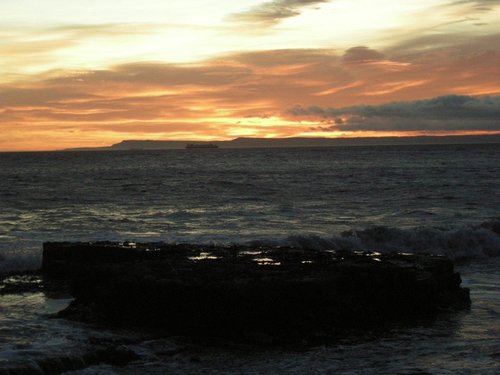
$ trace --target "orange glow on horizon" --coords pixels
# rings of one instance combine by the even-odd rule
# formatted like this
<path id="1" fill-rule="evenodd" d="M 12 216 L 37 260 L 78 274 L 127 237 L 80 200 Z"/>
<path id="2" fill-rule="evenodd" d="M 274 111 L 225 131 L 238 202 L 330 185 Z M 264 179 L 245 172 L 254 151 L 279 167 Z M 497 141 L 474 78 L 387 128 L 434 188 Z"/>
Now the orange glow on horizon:
<path id="1" fill-rule="evenodd" d="M 218 7 L 196 0 L 173 2 L 145 0 L 139 9 L 129 0 L 92 1 L 85 8 L 66 1 L 63 7 L 57 0 L 15 2 L 10 0 L 0 3 L 0 12 L 7 20 L 0 27 L 0 151 L 31 150 L 54 150 L 68 148 L 106 146 L 128 139 L 182 140 L 227 140 L 242 136 L 267 138 L 300 137 L 370 137 L 432 135 L 498 134 L 500 127 L 497 114 L 500 110 L 500 27 L 497 21 L 500 14 L 500 4 L 488 3 L 488 7 L 478 7 L 476 2 L 454 2 L 439 0 L 392 2 L 389 8 L 381 0 L 342 0 L 317 2 L 299 1 L 283 2 L 286 12 L 272 12 L 273 6 L 258 0 L 225 1 Z M 164 14 L 176 22 L 166 22 Z M 438 97 L 438 108 L 431 103 Z M 58 9 L 54 13 L 43 9 Z"/>
<path id="2" fill-rule="evenodd" d="M 55 151 L 70 148 L 101 147 L 107 147 L 127 139 L 140 140 L 173 141 L 228 141 L 239 137 L 256 138 L 292 138 L 296 137 L 305 138 L 353 138 L 368 137 L 372 138 L 391 137 L 440 136 L 494 135 L 500 135 L 500 131 L 493 131 L 487 132 L 483 131 L 425 132 L 420 131 L 404 132 L 383 132 L 359 131 L 355 132 L 339 131 L 324 131 L 286 132 L 281 129 L 269 128 L 262 132 L 257 128 L 250 128 L 246 131 L 228 131 L 224 137 L 213 134 L 194 134 L 183 132 L 174 132 L 167 135 L 160 133 L 122 133 L 118 135 L 112 132 L 97 132 L 89 134 L 83 134 L 79 131 L 72 131 L 63 133 L 43 131 L 37 133 L 38 137 L 28 142 L 23 140 L 22 147 L 12 147 L 0 141 L 0 146 L 3 152 L 32 151 Z M 23 138 L 23 132 L 12 135 L 14 140 Z"/>

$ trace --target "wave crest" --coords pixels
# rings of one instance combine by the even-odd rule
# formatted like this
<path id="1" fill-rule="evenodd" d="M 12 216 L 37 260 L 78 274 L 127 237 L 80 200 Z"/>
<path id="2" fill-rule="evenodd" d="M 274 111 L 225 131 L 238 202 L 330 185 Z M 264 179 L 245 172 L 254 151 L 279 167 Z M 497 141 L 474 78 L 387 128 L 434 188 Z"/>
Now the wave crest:
<path id="1" fill-rule="evenodd" d="M 466 259 L 495 257 L 500 256 L 500 218 L 487 221 L 477 225 L 466 225 L 454 227 L 420 227 L 407 229 L 383 226 L 373 226 L 363 229 L 353 229 L 330 236 L 322 236 L 298 234 L 282 238 L 265 239 L 242 242 L 235 242 L 233 238 L 222 239 L 216 242 L 202 240 L 202 244 L 248 246 L 289 246 L 306 249 L 391 252 L 422 253 L 445 255 L 452 259 Z M 41 244 L 37 241 L 27 241 L 22 243 L 0 244 L 0 275 L 14 271 L 32 270 L 41 267 Z M 170 236 L 166 242 L 200 243 L 199 239 L 175 241 Z M 126 238 L 122 239 L 113 238 L 110 240 L 130 240 L 141 243 L 141 239 Z M 155 241 L 159 238 L 150 238 L 149 241 Z"/>
<path id="2" fill-rule="evenodd" d="M 374 226 L 358 230 L 352 229 L 330 237 L 294 235 L 288 237 L 282 241 L 262 241 L 262 245 L 273 245 L 290 246 L 320 250 L 337 250 L 424 253 L 445 255 L 452 259 L 477 258 L 482 258 L 500 256 L 500 219 L 495 219 L 476 225 L 471 225 L 456 227 L 421 227 L 406 229 L 382 226 Z"/>

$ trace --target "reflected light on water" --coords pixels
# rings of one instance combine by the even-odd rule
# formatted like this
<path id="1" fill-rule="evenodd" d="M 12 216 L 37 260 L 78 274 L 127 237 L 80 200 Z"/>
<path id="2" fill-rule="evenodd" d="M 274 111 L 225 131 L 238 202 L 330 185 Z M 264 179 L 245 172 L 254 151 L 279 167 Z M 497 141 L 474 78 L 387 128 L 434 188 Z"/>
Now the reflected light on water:
<path id="1" fill-rule="evenodd" d="M 274 260 L 275 259 L 263 257 L 261 258 L 256 258 L 252 260 L 256 262 L 260 265 L 263 265 L 280 266 L 281 264 L 282 263 Z"/>
<path id="2" fill-rule="evenodd" d="M 209 252 L 201 252 L 199 255 L 195 256 L 188 257 L 189 260 L 197 261 L 204 260 L 211 260 L 220 259 L 220 257 L 216 256 Z"/>
<path id="3" fill-rule="evenodd" d="M 258 255 L 262 254 L 262 251 L 240 251 L 239 254 L 240 256 L 253 255 Z"/>

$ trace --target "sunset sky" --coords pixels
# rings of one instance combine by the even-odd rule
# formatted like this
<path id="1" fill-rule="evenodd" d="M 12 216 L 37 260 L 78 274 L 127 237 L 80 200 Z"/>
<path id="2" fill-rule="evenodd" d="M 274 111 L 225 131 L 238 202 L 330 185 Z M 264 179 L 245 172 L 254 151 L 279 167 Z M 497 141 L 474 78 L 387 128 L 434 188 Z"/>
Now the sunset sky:
<path id="1" fill-rule="evenodd" d="M 0 150 L 50 150 L 71 147 L 105 146 L 126 139 L 224 140 L 239 137 L 317 137 L 500 133 L 500 1 L 494 0 L 318 0 L 211 0 L 166 1 L 162 0 L 43 0 L 1 0 L 0 6 Z"/>

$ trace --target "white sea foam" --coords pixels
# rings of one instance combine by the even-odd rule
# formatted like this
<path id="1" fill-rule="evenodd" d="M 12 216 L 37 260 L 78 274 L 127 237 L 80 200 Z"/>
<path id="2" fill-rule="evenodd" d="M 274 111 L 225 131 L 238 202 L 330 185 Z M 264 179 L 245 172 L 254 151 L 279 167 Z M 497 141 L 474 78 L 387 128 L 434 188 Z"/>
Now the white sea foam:
<path id="1" fill-rule="evenodd" d="M 362 229 L 353 229 L 329 236 L 322 236 L 306 234 L 295 234 L 254 239 L 241 239 L 235 236 L 222 235 L 211 237 L 206 235 L 190 236 L 136 236 L 132 238 L 119 238 L 113 235 L 108 238 L 102 232 L 99 238 L 76 238 L 75 240 L 88 240 L 107 239 L 112 240 L 157 241 L 161 240 L 170 243 L 188 243 L 214 245 L 273 246 L 290 246 L 307 249 L 322 250 L 372 251 L 391 252 L 422 253 L 445 255 L 453 259 L 476 258 L 483 258 L 500 256 L 500 218 L 475 225 L 462 225 L 454 227 L 432 227 L 398 228 L 383 226 L 373 226 Z M 9 249 L 8 244 L 2 244 L 2 255 L 0 259 L 0 274 L 12 271 L 17 271 L 40 268 L 42 256 L 42 242 L 33 242 L 15 243 Z"/>
<path id="2" fill-rule="evenodd" d="M 473 258 L 482 258 L 500 256 L 500 220 L 493 220 L 477 225 L 464 225 L 456 227 L 421 227 L 405 229 L 382 226 L 374 226 L 358 230 L 351 230 L 329 237 L 310 235 L 293 235 L 281 240 L 251 241 L 251 244 L 257 245 L 290 246 L 320 250 L 333 250 L 397 252 L 418 253 L 425 253 L 441 255 L 446 255 L 452 259 Z"/>

